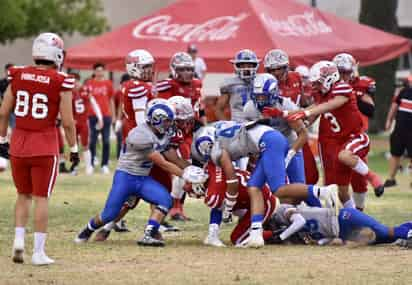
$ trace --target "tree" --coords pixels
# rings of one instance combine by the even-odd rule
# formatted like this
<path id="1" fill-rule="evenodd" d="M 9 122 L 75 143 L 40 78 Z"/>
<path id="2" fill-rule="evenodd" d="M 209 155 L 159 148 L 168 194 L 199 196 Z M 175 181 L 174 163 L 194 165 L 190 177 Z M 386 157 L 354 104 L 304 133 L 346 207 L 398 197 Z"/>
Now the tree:
<path id="1" fill-rule="evenodd" d="M 377 83 L 377 93 L 375 99 L 375 104 L 376 108 L 375 112 L 375 116 L 370 125 L 370 132 L 377 132 L 384 129 L 384 126 L 387 114 L 395 88 L 395 75 L 398 59 L 394 59 L 380 64 L 364 68 L 363 71 L 375 79 Z M 398 33 L 398 26 L 396 12 L 398 5 L 398 0 L 392 0 L 380 1 L 372 0 L 362 0 L 359 22 L 383 30 L 390 33 Z"/>
<path id="2" fill-rule="evenodd" d="M 96 35 L 108 29 L 107 19 L 102 15 L 103 7 L 100 0 L 0 0 L 0 7 L 0 43 L 4 44 L 19 38 L 24 38 L 34 36 L 42 32 L 54 32 L 60 34 L 66 33 L 70 35 L 77 31 L 84 35 Z"/>

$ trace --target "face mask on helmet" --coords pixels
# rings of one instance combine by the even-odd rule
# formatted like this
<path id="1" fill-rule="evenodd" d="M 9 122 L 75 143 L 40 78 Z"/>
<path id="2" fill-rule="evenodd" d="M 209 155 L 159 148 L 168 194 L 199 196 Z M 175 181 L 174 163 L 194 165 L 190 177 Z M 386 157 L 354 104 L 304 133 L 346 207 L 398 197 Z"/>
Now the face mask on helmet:
<path id="1" fill-rule="evenodd" d="M 230 61 L 230 62 L 234 64 L 235 73 L 239 76 L 240 79 L 246 80 L 250 80 L 254 78 L 255 78 L 259 65 L 259 60 L 254 52 L 250 50 L 240 50 L 236 55 L 234 59 Z"/>
<path id="2" fill-rule="evenodd" d="M 207 162 L 211 157 L 212 148 L 213 148 L 215 141 L 215 129 L 212 127 L 205 127 L 200 131 L 202 132 L 196 139 L 194 143 L 195 144 L 195 148 L 198 153 L 202 158 L 203 162 Z"/>
<path id="3" fill-rule="evenodd" d="M 287 54 L 282 50 L 278 49 L 275 49 L 270 51 L 265 55 L 264 62 L 265 71 L 271 74 L 277 78 L 279 80 L 285 80 L 289 69 L 289 59 Z"/>
<path id="4" fill-rule="evenodd" d="M 327 61 L 321 61 L 312 66 L 310 73 L 310 81 L 312 82 L 312 86 L 315 90 L 319 91 L 324 94 L 328 93 L 332 87 L 333 84 L 338 81 L 340 77 L 338 70 L 336 66 L 333 62 Z"/>
<path id="5" fill-rule="evenodd" d="M 275 77 L 269 74 L 260 74 L 256 76 L 254 82 L 253 91 L 251 95 L 251 99 L 258 110 L 262 111 L 264 107 L 272 106 L 275 102 L 276 98 L 279 94 L 278 85 L 277 81 Z"/>
<path id="6" fill-rule="evenodd" d="M 175 128 L 174 123 L 175 115 L 173 107 L 167 103 L 167 100 L 155 99 L 155 100 L 159 101 L 148 107 L 146 117 L 147 123 L 151 126 L 161 135 L 167 134 L 168 135 L 173 135 Z"/>
<path id="7" fill-rule="evenodd" d="M 185 83 L 189 83 L 193 80 L 194 74 L 194 63 L 192 57 L 188 54 L 184 52 L 179 52 L 174 55 L 173 56 L 170 62 L 170 71 L 173 78 L 177 80 Z"/>
<path id="8" fill-rule="evenodd" d="M 193 80 L 194 76 L 194 68 L 189 66 L 187 67 L 177 67 L 175 70 L 176 74 L 176 78 L 177 80 L 185 83 L 189 83 Z"/>
<path id="9" fill-rule="evenodd" d="M 140 49 L 141 50 L 135 50 L 129 53 L 126 59 L 126 69 L 129 75 L 133 78 L 138 79 L 144 81 L 152 81 L 153 77 L 154 61 L 153 57 L 148 51 Z"/>

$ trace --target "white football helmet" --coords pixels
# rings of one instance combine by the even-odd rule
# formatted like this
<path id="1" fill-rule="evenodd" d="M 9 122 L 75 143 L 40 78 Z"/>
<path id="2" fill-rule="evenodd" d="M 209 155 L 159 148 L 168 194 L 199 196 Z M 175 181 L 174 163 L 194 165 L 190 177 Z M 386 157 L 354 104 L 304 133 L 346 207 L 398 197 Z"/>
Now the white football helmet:
<path id="1" fill-rule="evenodd" d="M 52 62 L 60 69 L 63 63 L 64 59 L 64 43 L 62 39 L 56 34 L 52 33 L 42 33 L 34 40 L 32 48 L 32 56 L 34 60 L 43 60 Z"/>
<path id="2" fill-rule="evenodd" d="M 178 79 L 184 82 L 189 82 L 193 79 L 194 75 L 194 62 L 192 58 L 188 53 L 184 52 L 178 52 L 172 56 L 171 60 L 169 65 L 171 74 L 173 79 Z"/>
<path id="3" fill-rule="evenodd" d="M 195 117 L 193 108 L 191 102 L 189 98 L 185 98 L 182 96 L 174 96 L 168 99 L 168 101 L 174 106 L 176 113 L 176 125 L 179 130 L 186 134 L 190 134 L 193 130 L 194 124 L 194 117 Z"/>
<path id="4" fill-rule="evenodd" d="M 150 81 L 152 78 L 153 70 L 153 66 L 155 62 L 153 57 L 147 50 L 141 49 L 137 49 L 129 52 L 126 58 L 126 68 L 127 72 L 131 77 L 143 80 L 144 81 Z"/>
<path id="5" fill-rule="evenodd" d="M 333 59 L 333 61 L 337 67 L 340 72 L 348 72 L 353 73 L 356 69 L 357 65 L 356 61 L 353 56 L 347 53 L 339 53 L 341 54 L 337 54 Z"/>
<path id="6" fill-rule="evenodd" d="M 148 102 L 146 110 L 146 122 L 155 129 L 161 134 L 165 134 L 172 135 L 174 131 L 175 110 L 173 105 L 168 102 L 168 100 L 160 98 L 156 98 Z"/>
<path id="7" fill-rule="evenodd" d="M 208 161 L 210 158 L 211 152 L 214 144 L 216 140 L 216 128 L 212 126 L 206 126 L 201 128 L 200 128 L 195 136 L 195 138 L 193 142 L 195 150 L 201 157 L 204 162 Z"/>
<path id="8" fill-rule="evenodd" d="M 299 75 L 300 75 L 302 79 L 309 79 L 309 69 L 308 67 L 304 65 L 300 65 L 295 68 L 295 72 L 299 73 Z"/>
<path id="9" fill-rule="evenodd" d="M 244 50 L 241 50 L 236 54 L 234 59 L 230 60 L 231 63 L 233 63 L 236 74 L 242 79 L 244 80 L 248 80 L 253 79 L 256 75 L 259 65 L 260 60 L 257 57 L 255 53 L 251 50 L 247 49 L 242 49 Z M 245 63 L 247 63 L 253 65 L 252 67 L 245 67 L 241 65 Z"/>
<path id="10" fill-rule="evenodd" d="M 339 81 L 340 77 L 339 72 L 336 66 L 333 62 L 329 61 L 320 61 L 312 66 L 310 70 L 310 75 L 309 80 L 313 83 L 320 83 L 321 87 L 321 88 L 320 92 L 325 93 L 329 92 L 333 84 Z"/>
<path id="11" fill-rule="evenodd" d="M 265 55 L 264 60 L 264 68 L 267 69 L 278 69 L 283 67 L 288 68 L 289 66 L 289 58 L 287 54 L 283 50 L 279 49 L 272 49 Z"/>

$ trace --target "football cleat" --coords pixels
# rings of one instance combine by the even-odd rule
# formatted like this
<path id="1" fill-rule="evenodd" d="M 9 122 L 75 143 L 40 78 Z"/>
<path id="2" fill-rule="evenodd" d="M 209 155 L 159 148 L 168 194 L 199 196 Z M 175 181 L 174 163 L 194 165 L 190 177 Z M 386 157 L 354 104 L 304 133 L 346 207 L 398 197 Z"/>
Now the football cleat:
<path id="1" fill-rule="evenodd" d="M 13 262 L 16 263 L 24 263 L 24 243 L 23 241 L 15 240 L 13 245 L 12 258 Z"/>
<path id="2" fill-rule="evenodd" d="M 92 175 L 94 171 L 94 167 L 92 166 L 87 166 L 86 169 L 86 175 Z"/>
<path id="3" fill-rule="evenodd" d="M 397 183 L 395 179 L 388 179 L 384 182 L 384 186 L 385 188 L 389 187 L 393 187 L 397 185 Z"/>
<path id="4" fill-rule="evenodd" d="M 97 232 L 94 240 L 97 241 L 105 241 L 107 240 L 109 236 L 111 231 L 107 230 L 103 228 L 104 229 L 102 229 L 98 232 Z"/>
<path id="5" fill-rule="evenodd" d="M 161 223 L 159 230 L 161 232 L 179 232 L 180 230 L 179 228 L 164 221 L 164 222 Z"/>
<path id="6" fill-rule="evenodd" d="M 208 235 L 205 239 L 203 243 L 206 245 L 217 247 L 226 247 L 226 245 L 216 236 Z"/>
<path id="7" fill-rule="evenodd" d="M 70 173 L 70 172 L 67 168 L 65 164 L 66 163 L 62 161 L 62 162 L 59 163 L 59 173 Z"/>
<path id="8" fill-rule="evenodd" d="M 130 232 L 130 231 L 127 227 L 126 222 L 125 220 L 121 220 L 117 222 L 116 222 L 113 229 L 116 231 L 114 232 Z"/>
<path id="9" fill-rule="evenodd" d="M 384 191 L 384 185 L 381 180 L 379 176 L 375 173 L 371 171 L 369 171 L 369 172 L 367 175 L 367 179 L 372 186 L 373 186 L 376 198 L 377 197 L 379 197 L 383 195 Z"/>
<path id="10" fill-rule="evenodd" d="M 137 244 L 141 246 L 164 247 L 162 246 L 165 246 L 165 243 L 160 233 L 152 227 L 151 226 L 147 226 L 145 230 L 144 235 L 141 239 L 137 241 Z"/>
<path id="11" fill-rule="evenodd" d="M 80 244 L 80 243 L 84 243 L 88 241 L 93 233 L 88 227 L 86 227 L 80 232 L 74 240 L 74 242 Z"/>
<path id="12" fill-rule="evenodd" d="M 44 252 L 34 252 L 32 256 L 32 264 L 35 265 L 39 266 L 44 265 L 49 265 L 55 263 L 55 261 L 47 256 Z"/>
<path id="13" fill-rule="evenodd" d="M 101 170 L 102 174 L 106 174 L 104 175 L 110 174 L 110 171 L 107 165 L 103 165 L 105 166 L 102 166 Z"/>

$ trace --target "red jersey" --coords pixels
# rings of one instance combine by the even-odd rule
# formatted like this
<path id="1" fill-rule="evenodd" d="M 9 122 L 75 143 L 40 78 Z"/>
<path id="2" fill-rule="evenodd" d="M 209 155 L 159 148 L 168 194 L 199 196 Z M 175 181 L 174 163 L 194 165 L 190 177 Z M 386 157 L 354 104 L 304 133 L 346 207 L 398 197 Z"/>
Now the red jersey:
<path id="1" fill-rule="evenodd" d="M 209 178 L 207 186 L 207 192 L 204 201 L 207 206 L 211 208 L 220 208 L 224 200 L 227 186 L 226 182 L 226 178 L 222 169 L 214 164 L 209 162 L 207 166 L 207 171 Z M 250 200 L 247 189 L 247 182 L 250 177 L 250 173 L 243 171 L 239 169 L 236 169 L 236 174 L 238 179 L 239 185 L 238 189 L 239 193 L 236 204 L 232 210 L 246 209 L 250 209 Z M 271 192 L 266 185 L 262 188 L 262 192 L 265 202 L 269 199 L 274 199 Z"/>
<path id="2" fill-rule="evenodd" d="M 289 71 L 287 75 L 287 79 L 284 81 L 278 81 L 279 83 L 280 94 L 281 96 L 290 98 L 296 105 L 300 106 L 300 102 L 302 94 L 302 82 L 301 77 L 299 73 L 293 71 Z"/>
<path id="3" fill-rule="evenodd" d="M 167 79 L 157 83 L 156 86 L 157 97 L 160 98 L 168 99 L 173 96 L 180 96 L 191 99 L 192 105 L 195 113 L 198 117 L 200 106 L 201 92 L 202 84 L 199 79 L 193 79 L 191 83 L 187 84 L 180 82 L 175 79 Z"/>
<path id="4" fill-rule="evenodd" d="M 372 96 L 375 93 L 376 89 L 376 83 L 374 79 L 370 77 L 366 76 L 361 76 L 359 77 L 355 77 L 350 83 L 358 100 L 360 100 L 362 96 L 367 95 L 367 94 Z M 365 132 L 368 128 L 369 118 L 361 113 L 361 117 L 363 122 L 363 129 Z"/>
<path id="5" fill-rule="evenodd" d="M 151 82 L 147 82 L 136 80 L 131 79 L 123 83 L 121 88 L 122 94 L 123 110 L 124 120 L 123 118 L 124 127 L 124 131 L 123 135 L 125 139 L 128 133 L 132 128 L 136 127 L 135 112 L 136 109 L 145 109 L 146 103 L 152 99 L 152 86 Z"/>
<path id="6" fill-rule="evenodd" d="M 53 155 L 58 155 L 58 141 L 56 127 L 56 120 L 59 112 L 60 104 L 60 92 L 65 91 L 71 91 L 74 86 L 75 79 L 62 72 L 52 69 L 48 69 L 31 66 L 26 67 L 11 67 L 8 71 L 8 79 L 10 83 L 12 93 L 15 98 L 15 106 L 14 113 L 16 117 L 16 128 L 12 131 L 10 154 L 17 157 L 27 157 Z"/>
<path id="7" fill-rule="evenodd" d="M 319 140 L 321 141 L 325 139 L 335 139 L 343 141 L 350 137 L 351 134 L 359 134 L 362 130 L 362 124 L 361 115 L 357 105 L 357 99 L 350 85 L 344 82 L 337 82 L 332 87 L 330 91 L 326 94 L 319 94 L 317 97 L 317 102 L 318 104 L 326 102 L 332 99 L 336 96 L 344 96 L 350 98 L 345 104 L 338 108 L 321 115 L 319 129 Z"/>
<path id="8" fill-rule="evenodd" d="M 110 106 L 110 101 L 112 97 L 114 92 L 112 84 L 113 83 L 109 80 L 99 80 L 91 79 L 86 82 L 87 86 L 89 86 L 91 94 L 95 99 L 100 109 L 103 116 L 112 116 Z M 90 109 L 89 115 L 91 116 L 95 116 L 96 115 L 92 109 Z"/>
<path id="9" fill-rule="evenodd" d="M 77 124 L 87 122 L 90 108 L 90 87 L 86 85 L 84 85 L 78 90 L 73 90 L 73 117 Z"/>

